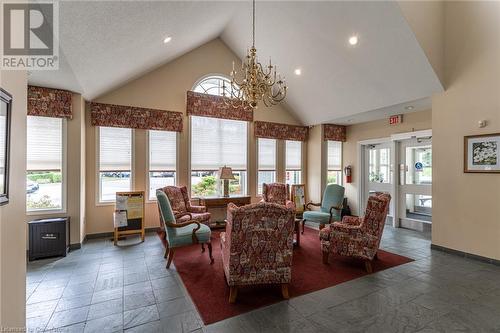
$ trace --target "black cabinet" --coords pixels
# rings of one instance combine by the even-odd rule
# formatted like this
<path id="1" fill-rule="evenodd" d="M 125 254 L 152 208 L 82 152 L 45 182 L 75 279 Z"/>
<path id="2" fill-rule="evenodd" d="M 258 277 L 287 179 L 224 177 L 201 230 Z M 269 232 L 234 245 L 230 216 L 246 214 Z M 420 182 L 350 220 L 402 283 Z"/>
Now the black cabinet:
<path id="1" fill-rule="evenodd" d="M 64 217 L 62 218 L 41 219 L 28 222 L 29 228 L 29 259 L 30 261 L 41 258 L 57 256 L 65 256 L 69 250 L 70 240 L 70 217 Z"/>

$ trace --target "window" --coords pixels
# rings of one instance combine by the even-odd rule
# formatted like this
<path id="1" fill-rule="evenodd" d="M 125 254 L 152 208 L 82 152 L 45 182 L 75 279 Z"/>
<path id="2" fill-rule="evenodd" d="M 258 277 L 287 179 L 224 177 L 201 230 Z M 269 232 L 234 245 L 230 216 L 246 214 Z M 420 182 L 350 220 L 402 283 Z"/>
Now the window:
<path id="1" fill-rule="evenodd" d="M 99 169 L 99 202 L 115 202 L 116 192 L 127 191 L 131 191 L 131 181 L 132 169 L 131 171 L 132 130 L 126 128 L 98 127 L 99 139 L 98 163 Z"/>
<path id="2" fill-rule="evenodd" d="M 27 211 L 56 210 L 63 210 L 63 121 L 63 119 L 46 117 L 27 116 L 27 183 L 26 188 L 27 196 L 26 205 Z"/>
<path id="3" fill-rule="evenodd" d="M 230 81 L 226 78 L 221 76 L 211 76 L 204 78 L 200 81 L 197 84 L 192 91 L 196 92 L 213 95 L 223 96 L 223 92 L 227 96 L 231 96 L 231 85 Z"/>
<path id="4" fill-rule="evenodd" d="M 377 183 L 390 183 L 390 148 L 383 148 L 371 147 L 369 150 L 369 181 Z"/>
<path id="5" fill-rule="evenodd" d="M 258 168 L 257 193 L 262 195 L 262 183 L 271 183 L 275 182 L 276 178 L 276 140 L 272 139 L 258 138 Z"/>
<path id="6" fill-rule="evenodd" d="M 176 144 L 177 132 L 149 130 L 149 200 L 156 200 L 156 189 L 171 185 L 175 185 L 176 181 L 176 151 L 177 149 Z"/>
<path id="7" fill-rule="evenodd" d="M 287 140 L 285 143 L 285 151 L 286 179 L 286 183 L 291 185 L 294 184 L 301 184 L 302 180 L 301 176 L 302 174 L 302 141 L 291 141 Z"/>
<path id="8" fill-rule="evenodd" d="M 328 155 L 327 168 L 327 183 L 329 184 L 331 183 L 341 185 L 342 183 L 342 142 L 338 141 L 327 141 L 328 146 L 327 147 L 328 152 L 327 157 Z"/>
<path id="9" fill-rule="evenodd" d="M 232 167 L 235 178 L 236 179 L 230 182 L 230 194 L 246 195 L 247 191 L 247 122 L 241 121 L 195 116 L 191 116 L 191 192 L 193 197 L 215 196 L 219 191 L 219 183 L 217 180 L 217 172 L 220 167 L 225 166 Z"/>

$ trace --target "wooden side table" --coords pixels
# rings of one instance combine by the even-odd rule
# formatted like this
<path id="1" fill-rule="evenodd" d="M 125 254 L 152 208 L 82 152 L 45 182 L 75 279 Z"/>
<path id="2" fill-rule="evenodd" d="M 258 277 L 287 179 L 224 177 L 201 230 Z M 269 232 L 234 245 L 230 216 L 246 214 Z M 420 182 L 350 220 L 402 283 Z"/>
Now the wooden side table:
<path id="1" fill-rule="evenodd" d="M 232 203 L 238 206 L 246 205 L 251 203 L 251 196 L 232 196 L 228 197 L 208 197 L 199 199 L 199 205 L 206 206 L 207 210 L 214 209 L 227 208 L 228 203 Z M 210 221 L 209 225 L 211 229 L 218 229 L 225 228 L 226 224 L 225 220 L 221 221 Z"/>

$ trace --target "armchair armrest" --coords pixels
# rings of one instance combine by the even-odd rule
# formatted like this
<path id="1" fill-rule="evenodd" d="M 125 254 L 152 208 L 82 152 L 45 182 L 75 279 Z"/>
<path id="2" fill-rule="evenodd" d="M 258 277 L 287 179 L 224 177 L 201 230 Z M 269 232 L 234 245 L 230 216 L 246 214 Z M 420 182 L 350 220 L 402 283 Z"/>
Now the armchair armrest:
<path id="1" fill-rule="evenodd" d="M 185 216 L 189 216 L 189 220 L 193 219 L 192 218 L 192 214 L 188 212 L 183 212 L 173 211 L 173 213 L 175 217 L 176 221 L 177 220 Z"/>
<path id="2" fill-rule="evenodd" d="M 342 219 L 342 224 L 357 226 L 359 226 L 360 225 L 362 221 L 360 217 L 350 216 L 344 216 Z"/>
<path id="3" fill-rule="evenodd" d="M 289 200 L 287 200 L 285 206 L 287 209 L 291 209 L 295 211 L 296 211 L 296 206 L 294 202 Z"/>
<path id="4" fill-rule="evenodd" d="M 203 213 L 207 212 L 206 206 L 201 206 L 191 205 L 189 209 L 191 213 Z"/>
<path id="5" fill-rule="evenodd" d="M 175 228 L 179 228 L 187 226 L 192 224 L 196 224 L 198 226 L 192 230 L 192 239 L 195 244 L 199 242 L 197 237 L 196 235 L 196 231 L 198 231 L 201 227 L 200 223 L 194 220 L 190 219 L 190 220 L 185 222 L 179 223 L 173 223 L 170 221 L 165 221 L 165 225 L 168 227 Z M 185 215 L 189 214 L 190 215 L 192 214 L 186 213 L 188 214 L 183 214 Z"/>
<path id="6" fill-rule="evenodd" d="M 334 216 L 333 215 L 333 210 L 342 211 L 342 204 L 338 206 L 334 206 L 330 207 L 329 214 L 330 212 L 330 217 Z"/>
<path id="7" fill-rule="evenodd" d="M 331 227 L 331 233 L 334 238 L 337 236 L 341 236 L 343 234 L 347 234 L 350 236 L 348 237 L 356 238 L 361 229 L 360 226 L 345 224 L 344 224 L 340 222 L 335 222 L 330 225 Z"/>
<path id="8" fill-rule="evenodd" d="M 310 210 L 309 206 L 314 206 L 318 207 L 321 206 L 321 203 L 316 203 L 310 202 L 305 205 L 305 210 Z"/>

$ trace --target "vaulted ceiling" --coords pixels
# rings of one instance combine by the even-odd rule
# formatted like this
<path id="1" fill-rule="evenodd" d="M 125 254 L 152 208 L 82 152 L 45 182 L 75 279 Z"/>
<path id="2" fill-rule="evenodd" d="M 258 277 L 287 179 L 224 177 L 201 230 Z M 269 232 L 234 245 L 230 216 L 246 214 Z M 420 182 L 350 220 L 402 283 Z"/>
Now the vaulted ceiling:
<path id="1" fill-rule="evenodd" d="M 396 2 L 383 2 L 333 1 L 329 2 L 291 1 L 257 2 L 257 35 L 256 46 L 261 60 L 266 62 L 270 55 L 289 85 L 286 106 L 306 125 L 327 122 L 350 123 L 374 119 L 393 113 L 403 113 L 405 105 L 411 104 L 420 109 L 430 107 L 430 95 L 442 91 L 442 86 Z M 124 2 L 100 2 L 60 2 L 60 71 L 38 71 L 31 73 L 29 80 L 31 84 L 67 89 L 80 93 L 90 100 L 215 38 L 220 37 L 241 59 L 251 42 L 251 2 L 178 1 L 150 2 L 146 1 Z M 354 34 L 359 37 L 359 43 L 354 47 L 348 44 L 348 37 Z M 162 41 L 166 34 L 173 36 L 173 41 L 165 46 Z M 298 67 L 303 72 L 299 77 L 293 73 Z"/>

